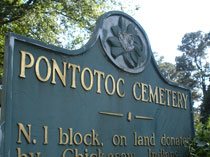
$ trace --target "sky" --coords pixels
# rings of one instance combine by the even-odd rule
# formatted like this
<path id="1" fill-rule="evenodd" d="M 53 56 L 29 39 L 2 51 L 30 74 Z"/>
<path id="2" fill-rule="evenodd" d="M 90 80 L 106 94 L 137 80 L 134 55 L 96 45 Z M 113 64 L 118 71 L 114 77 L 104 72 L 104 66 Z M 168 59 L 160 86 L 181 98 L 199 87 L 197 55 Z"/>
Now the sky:
<path id="1" fill-rule="evenodd" d="M 175 63 L 175 56 L 180 56 L 182 53 L 176 49 L 181 43 L 182 38 L 185 33 L 196 32 L 200 30 L 206 33 L 210 32 L 210 0 L 136 0 L 134 4 L 138 5 L 140 6 L 139 10 L 135 11 L 133 16 L 139 23 L 144 29 L 149 39 L 151 45 L 152 51 L 156 52 L 160 55 L 165 57 L 165 61 Z"/>
<path id="2" fill-rule="evenodd" d="M 183 53 L 177 50 L 179 44 L 181 46 L 181 41 L 183 36 L 187 33 L 196 32 L 200 30 L 206 33 L 210 32 L 210 0 L 137 0 L 131 5 L 139 5 L 140 7 L 138 11 L 135 11 L 133 16 L 144 29 L 149 39 L 151 46 L 153 52 L 157 52 L 159 56 L 164 56 L 164 61 L 168 62 L 175 63 L 175 57 L 179 56 Z M 208 60 L 210 63 L 210 47 L 207 51 L 209 56 Z M 197 107 L 199 106 L 200 102 L 195 102 L 194 106 Z"/>

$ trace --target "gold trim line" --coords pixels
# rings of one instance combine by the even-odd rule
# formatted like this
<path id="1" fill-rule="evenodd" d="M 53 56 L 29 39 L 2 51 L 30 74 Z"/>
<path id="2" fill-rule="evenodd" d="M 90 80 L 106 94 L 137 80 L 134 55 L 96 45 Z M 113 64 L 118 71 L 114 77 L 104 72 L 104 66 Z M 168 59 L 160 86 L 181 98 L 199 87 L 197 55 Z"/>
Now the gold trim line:
<path id="1" fill-rule="evenodd" d="M 151 117 L 138 116 L 135 116 L 135 119 L 140 119 L 153 120 L 153 118 Z"/>
<path id="2" fill-rule="evenodd" d="M 105 112 L 98 112 L 101 114 L 105 115 L 114 116 L 123 117 L 124 115 L 119 113 L 115 113 Z"/>

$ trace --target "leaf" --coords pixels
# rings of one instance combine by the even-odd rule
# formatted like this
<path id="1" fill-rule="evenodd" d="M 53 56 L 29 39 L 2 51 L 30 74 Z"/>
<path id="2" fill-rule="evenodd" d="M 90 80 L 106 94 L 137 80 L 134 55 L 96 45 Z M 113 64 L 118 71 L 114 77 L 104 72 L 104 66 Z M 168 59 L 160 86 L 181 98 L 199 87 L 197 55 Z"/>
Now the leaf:
<path id="1" fill-rule="evenodd" d="M 139 44 L 137 45 L 141 44 L 142 45 L 143 44 L 141 38 L 139 36 L 135 35 L 134 36 L 134 43 Z"/>
<path id="2" fill-rule="evenodd" d="M 210 147 L 206 147 L 208 148 L 204 148 L 204 150 L 209 151 L 210 151 Z"/>
<path id="3" fill-rule="evenodd" d="M 130 51 L 132 52 L 129 52 L 132 59 L 135 65 L 136 66 L 138 62 L 138 57 L 135 51 Z"/>
<path id="4" fill-rule="evenodd" d="M 121 46 L 121 44 L 118 38 L 116 37 L 110 37 L 109 36 L 108 41 L 112 46 L 119 47 Z"/>
<path id="5" fill-rule="evenodd" d="M 140 58 L 143 54 L 143 46 L 139 44 L 139 45 L 135 43 L 134 44 L 134 49 L 137 53 L 137 54 Z"/>
<path id="6" fill-rule="evenodd" d="M 126 64 L 129 68 L 134 68 L 135 66 L 135 64 L 134 64 L 132 59 L 131 58 L 130 54 L 128 53 L 124 53 L 123 56 L 123 58 Z"/>
<path id="7" fill-rule="evenodd" d="M 197 139 L 196 142 L 198 147 L 203 147 L 207 144 L 205 143 L 207 142 L 201 141 Z"/>
<path id="8" fill-rule="evenodd" d="M 114 36 L 118 37 L 119 33 L 121 30 L 119 26 L 112 26 L 111 29 L 114 35 Z"/>
<path id="9" fill-rule="evenodd" d="M 134 35 L 138 34 L 137 33 L 135 29 L 135 26 L 133 24 L 129 24 L 127 28 L 127 32 L 132 34 Z"/>
<path id="10" fill-rule="evenodd" d="M 122 31 L 122 32 L 126 32 L 126 26 L 121 16 L 119 19 L 119 23 L 118 24 Z"/>
<path id="11" fill-rule="evenodd" d="M 124 53 L 125 51 L 123 48 L 119 47 L 111 47 L 111 53 L 114 58 L 116 58 Z"/>

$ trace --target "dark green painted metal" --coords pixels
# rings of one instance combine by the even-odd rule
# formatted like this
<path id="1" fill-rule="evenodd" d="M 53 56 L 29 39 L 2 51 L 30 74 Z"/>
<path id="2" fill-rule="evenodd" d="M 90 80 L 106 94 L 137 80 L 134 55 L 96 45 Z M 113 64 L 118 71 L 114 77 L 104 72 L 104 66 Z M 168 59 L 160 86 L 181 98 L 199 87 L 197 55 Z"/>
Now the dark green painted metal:
<path id="1" fill-rule="evenodd" d="M 1 129 L 3 133 L 1 147 L 1 156 L 10 157 L 17 156 L 16 148 L 21 148 L 22 153 L 37 152 L 41 152 L 41 157 L 55 157 L 62 156 L 62 152 L 67 148 L 78 149 L 80 153 L 84 154 L 84 150 L 88 148 L 88 153 L 96 153 L 99 148 L 106 156 L 110 153 L 135 153 L 135 157 L 144 156 L 148 156 L 149 147 L 153 152 L 159 152 L 160 148 L 168 152 L 178 152 L 179 156 L 185 156 L 187 149 L 180 146 L 172 146 L 168 147 L 160 145 L 160 140 L 164 132 L 167 136 L 174 137 L 191 137 L 194 135 L 192 106 L 192 100 L 190 90 L 186 87 L 170 82 L 162 76 L 154 59 L 147 36 L 142 27 L 131 17 L 124 13 L 118 12 L 110 12 L 105 14 L 97 21 L 96 28 L 91 39 L 85 46 L 78 50 L 72 51 L 50 45 L 12 33 L 8 34 L 6 44 L 6 49 L 4 61 L 4 70 L 2 102 Z M 50 81 L 44 82 L 39 81 L 36 76 L 34 67 L 26 70 L 26 78 L 24 79 L 19 77 L 20 69 L 20 50 L 30 52 L 36 60 L 40 56 L 46 56 L 48 60 L 55 59 L 61 68 L 63 61 L 78 65 L 83 69 L 86 67 L 104 72 L 105 75 L 110 74 L 117 80 L 119 77 L 124 79 L 125 83 L 122 89 L 126 92 L 125 97 L 120 98 L 116 93 L 112 96 L 107 95 L 104 88 L 104 78 L 101 83 L 102 94 L 96 93 L 96 76 L 94 80 L 93 88 L 89 91 L 85 91 L 82 87 L 80 81 L 80 75 L 77 75 L 76 89 L 70 88 L 71 80 L 71 71 L 67 71 L 67 84 L 65 88 L 57 76 L 56 80 L 56 84 L 52 85 Z M 101 36 L 104 20 L 113 15 L 122 16 L 128 18 L 140 28 L 144 35 L 148 43 L 149 58 L 144 70 L 138 73 L 133 73 L 127 72 L 115 65 L 106 54 L 103 43 L 103 37 Z M 168 107 L 153 103 L 145 103 L 134 99 L 132 93 L 132 87 L 135 81 L 143 82 L 147 84 L 181 92 L 189 96 L 187 110 Z M 99 135 L 98 139 L 104 146 L 85 146 L 84 143 L 78 146 L 59 145 L 59 132 L 58 128 L 62 128 L 64 132 L 68 133 L 68 128 L 72 128 L 74 133 L 78 132 L 83 135 L 90 134 L 93 128 Z M 32 140 L 36 138 L 36 144 L 28 144 L 22 135 L 22 144 L 17 144 L 18 136 L 18 128 L 17 123 L 22 123 L 27 130 L 27 124 L 32 124 Z M 150 136 L 155 132 L 156 140 L 156 144 L 154 147 L 150 146 L 134 146 L 134 131 L 140 136 Z M 112 143 L 112 138 L 115 134 L 127 137 L 127 146 L 114 146 Z M 99 114 L 99 112 L 104 112 L 123 113 L 124 117 L 108 116 Z M 43 145 L 44 133 L 43 126 L 48 126 L 48 145 Z M 134 119 L 134 115 L 154 117 L 153 120 Z M 127 113 L 132 112 L 132 118 L 130 122 L 127 119 Z M 70 152 L 67 156 L 74 156 Z M 90 80 L 86 76 L 85 80 Z"/>

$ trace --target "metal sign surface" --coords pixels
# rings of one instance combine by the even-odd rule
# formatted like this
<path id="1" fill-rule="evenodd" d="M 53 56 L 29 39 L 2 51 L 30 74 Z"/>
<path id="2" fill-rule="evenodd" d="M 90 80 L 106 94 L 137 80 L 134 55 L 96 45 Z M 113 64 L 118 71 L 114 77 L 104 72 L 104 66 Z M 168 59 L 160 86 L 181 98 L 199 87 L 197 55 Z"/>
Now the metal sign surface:
<path id="1" fill-rule="evenodd" d="M 4 65 L 4 76 L 1 125 L 2 135 L 0 156 L 11 157 L 122 157 L 139 157 L 141 156 L 156 157 L 171 156 L 169 157 L 185 156 L 187 152 L 185 145 L 188 139 L 193 136 L 192 102 L 189 88 L 169 82 L 163 77 L 158 68 L 153 56 L 147 35 L 143 29 L 133 18 L 126 14 L 121 12 L 108 12 L 100 17 L 98 21 L 94 32 L 89 42 L 79 50 L 71 51 L 50 45 L 21 36 L 16 34 L 10 33 L 7 38 Z"/>

